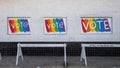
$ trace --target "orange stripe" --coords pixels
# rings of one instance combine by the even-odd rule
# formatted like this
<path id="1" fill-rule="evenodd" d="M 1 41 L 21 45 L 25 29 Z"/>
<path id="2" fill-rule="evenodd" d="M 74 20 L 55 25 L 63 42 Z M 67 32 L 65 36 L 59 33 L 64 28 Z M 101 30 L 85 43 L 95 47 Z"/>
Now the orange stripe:
<path id="1" fill-rule="evenodd" d="M 52 32 L 55 32 L 55 29 L 53 19 L 50 19 L 50 23 Z"/>
<path id="2" fill-rule="evenodd" d="M 88 21 L 89 22 L 90 30 L 91 32 L 95 32 L 94 24 L 91 17 Z"/>

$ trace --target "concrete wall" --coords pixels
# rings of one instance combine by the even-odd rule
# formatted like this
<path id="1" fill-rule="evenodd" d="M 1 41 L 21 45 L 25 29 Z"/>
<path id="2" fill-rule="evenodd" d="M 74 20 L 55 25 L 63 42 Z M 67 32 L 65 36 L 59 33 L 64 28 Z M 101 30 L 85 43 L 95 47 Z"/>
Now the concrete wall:
<path id="1" fill-rule="evenodd" d="M 18 41 L 33 42 L 72 42 L 70 41 L 81 42 L 85 41 L 89 42 L 93 41 L 108 42 L 112 41 L 113 42 L 119 42 L 120 40 L 120 32 L 119 28 L 120 22 L 119 23 L 120 13 L 120 0 L 0 0 L 0 42 L 20 42 Z M 107 17 L 112 17 L 113 21 L 112 22 L 112 26 L 113 32 L 110 34 L 81 34 L 80 19 L 80 17 L 85 17 L 83 16 L 88 16 Z M 8 35 L 7 31 L 8 29 L 7 21 L 7 17 L 31 17 L 30 27 L 31 31 L 31 34 L 29 35 Z M 44 21 L 44 17 L 67 17 L 67 34 L 63 35 L 45 35 L 44 32 L 44 24 L 43 26 Z"/>

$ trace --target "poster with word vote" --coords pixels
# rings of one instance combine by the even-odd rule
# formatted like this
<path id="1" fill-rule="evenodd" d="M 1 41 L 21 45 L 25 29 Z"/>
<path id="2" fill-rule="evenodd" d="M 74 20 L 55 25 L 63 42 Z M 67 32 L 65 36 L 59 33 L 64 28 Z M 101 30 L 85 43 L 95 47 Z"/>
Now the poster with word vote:
<path id="1" fill-rule="evenodd" d="M 110 17 L 81 17 L 81 21 L 79 22 L 81 22 L 81 26 L 82 30 L 81 29 L 82 33 L 112 33 L 112 18 Z"/>
<path id="2" fill-rule="evenodd" d="M 58 18 L 60 17 L 56 18 L 44 18 L 44 26 L 45 34 L 66 34 L 66 18 L 62 17 L 64 18 Z"/>
<path id="3" fill-rule="evenodd" d="M 8 17 L 8 34 L 30 34 L 30 25 L 29 27 L 30 18 L 28 17 Z"/>

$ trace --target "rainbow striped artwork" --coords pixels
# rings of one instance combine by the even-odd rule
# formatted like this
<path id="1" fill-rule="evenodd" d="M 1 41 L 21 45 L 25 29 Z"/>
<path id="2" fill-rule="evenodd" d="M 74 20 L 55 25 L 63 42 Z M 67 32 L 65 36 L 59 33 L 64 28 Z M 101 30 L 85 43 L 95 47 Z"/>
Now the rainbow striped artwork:
<path id="1" fill-rule="evenodd" d="M 27 17 L 8 17 L 8 24 L 9 32 L 8 30 L 9 34 L 30 34 L 29 20 L 31 18 Z"/>
<path id="2" fill-rule="evenodd" d="M 44 18 L 44 22 L 45 26 L 44 29 L 45 27 L 45 34 L 65 34 L 66 32 L 66 18 L 60 18 L 56 17 L 58 18 Z"/>
<path id="3" fill-rule="evenodd" d="M 110 17 L 81 17 L 81 22 L 80 20 L 82 28 L 82 33 L 111 33 L 112 31 L 111 24 L 112 18 Z"/>

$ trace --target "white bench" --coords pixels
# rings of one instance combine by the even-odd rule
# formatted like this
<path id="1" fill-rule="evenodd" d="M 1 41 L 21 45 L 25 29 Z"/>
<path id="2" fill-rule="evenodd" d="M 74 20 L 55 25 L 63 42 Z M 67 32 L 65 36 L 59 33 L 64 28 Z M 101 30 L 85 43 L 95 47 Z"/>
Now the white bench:
<path id="1" fill-rule="evenodd" d="M 81 54 L 80 61 L 83 61 L 83 59 L 85 64 L 87 67 L 87 63 L 86 52 L 85 47 L 120 47 L 120 44 L 81 44 L 82 50 L 81 49 Z"/>
<path id="2" fill-rule="evenodd" d="M 23 57 L 22 51 L 21 47 L 63 47 L 64 49 L 64 63 L 66 67 L 66 49 L 67 45 L 65 43 L 63 44 L 24 44 L 18 43 L 17 46 L 17 52 L 16 61 L 16 65 L 18 65 L 18 60 L 21 55 L 22 60 L 24 60 Z"/>

